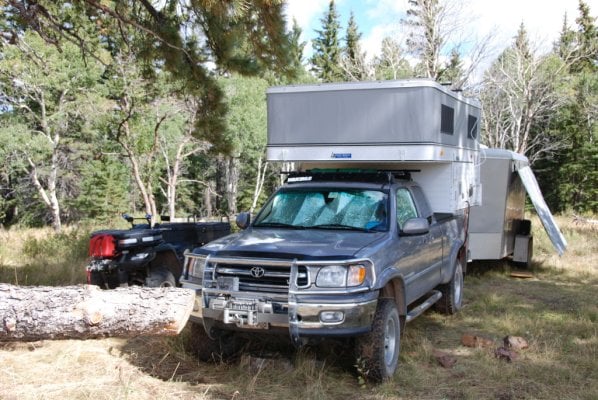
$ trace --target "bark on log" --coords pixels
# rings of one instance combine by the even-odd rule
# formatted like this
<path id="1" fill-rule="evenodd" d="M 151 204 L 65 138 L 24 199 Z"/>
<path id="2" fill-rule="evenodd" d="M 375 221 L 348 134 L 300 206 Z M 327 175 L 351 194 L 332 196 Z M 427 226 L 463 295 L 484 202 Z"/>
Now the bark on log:
<path id="1" fill-rule="evenodd" d="M 63 287 L 23 287 L 4 284 L 0 284 L 0 342 L 13 341 L 31 341 L 49 339 L 83 339 L 103 337 L 132 337 L 140 335 L 177 335 L 184 327 L 192 310 L 195 298 L 195 291 L 178 288 L 161 288 L 133 287 L 102 290 L 96 286 L 86 285 Z"/>

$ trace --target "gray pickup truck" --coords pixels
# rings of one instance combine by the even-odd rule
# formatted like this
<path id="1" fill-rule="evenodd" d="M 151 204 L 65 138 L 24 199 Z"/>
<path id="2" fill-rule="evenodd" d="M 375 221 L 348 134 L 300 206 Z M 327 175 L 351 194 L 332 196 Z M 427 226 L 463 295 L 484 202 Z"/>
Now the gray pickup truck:
<path id="1" fill-rule="evenodd" d="M 441 313 L 452 314 L 461 308 L 464 270 L 466 266 L 467 211 L 457 214 L 433 214 L 421 188 L 411 180 L 409 171 L 318 171 L 290 173 L 285 185 L 274 193 L 252 222 L 248 213 L 240 214 L 236 221 L 242 231 L 214 241 L 187 254 L 181 283 L 183 287 L 195 289 L 198 295 L 196 305 L 191 317 L 194 348 L 200 358 L 206 360 L 230 351 L 236 332 L 285 333 L 295 345 L 304 344 L 312 338 L 335 337 L 353 337 L 359 371 L 376 382 L 394 375 L 398 362 L 401 332 L 406 323 L 433 305 Z"/>

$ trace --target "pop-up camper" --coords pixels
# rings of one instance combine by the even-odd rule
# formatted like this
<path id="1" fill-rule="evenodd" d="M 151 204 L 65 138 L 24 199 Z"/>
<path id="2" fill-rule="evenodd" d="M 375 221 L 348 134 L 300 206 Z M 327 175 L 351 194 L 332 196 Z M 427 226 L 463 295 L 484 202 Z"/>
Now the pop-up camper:
<path id="1" fill-rule="evenodd" d="M 512 256 L 515 262 L 528 265 L 531 258 L 533 241 L 530 234 L 530 222 L 524 219 L 525 195 L 527 191 L 550 238 L 560 255 L 566 247 L 566 243 L 543 199 L 526 157 L 506 150 L 481 149 L 478 142 L 481 113 L 479 103 L 430 80 L 408 80 L 273 87 L 268 90 L 268 161 L 293 162 L 296 170 L 307 170 L 317 168 L 346 168 L 388 170 L 410 170 L 413 177 L 423 189 L 435 213 L 454 213 L 471 207 L 469 230 L 469 260 L 494 260 Z"/>

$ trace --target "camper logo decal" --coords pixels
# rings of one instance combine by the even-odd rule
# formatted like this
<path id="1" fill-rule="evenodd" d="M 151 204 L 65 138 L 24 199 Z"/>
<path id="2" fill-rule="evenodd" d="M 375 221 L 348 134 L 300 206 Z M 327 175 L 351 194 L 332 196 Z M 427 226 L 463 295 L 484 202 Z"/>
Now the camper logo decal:
<path id="1" fill-rule="evenodd" d="M 332 152 L 331 157 L 331 158 L 340 159 L 347 159 L 352 158 L 352 154 L 350 153 L 336 153 Z"/>

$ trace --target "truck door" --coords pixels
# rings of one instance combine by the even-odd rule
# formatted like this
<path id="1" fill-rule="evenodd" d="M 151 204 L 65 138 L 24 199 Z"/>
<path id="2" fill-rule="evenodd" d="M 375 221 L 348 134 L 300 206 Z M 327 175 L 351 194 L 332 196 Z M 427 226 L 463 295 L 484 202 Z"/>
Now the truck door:
<path id="1" fill-rule="evenodd" d="M 399 251 L 402 256 L 399 262 L 399 268 L 404 272 L 407 302 L 409 303 L 425 294 L 438 284 L 440 273 L 440 262 L 442 258 L 442 238 L 434 227 L 426 234 L 408 236 L 402 234 L 402 227 L 406 221 L 412 218 L 420 217 L 411 192 L 405 188 L 398 188 L 396 194 L 396 222 L 399 235 Z M 438 250 L 438 241 L 441 245 Z"/>

